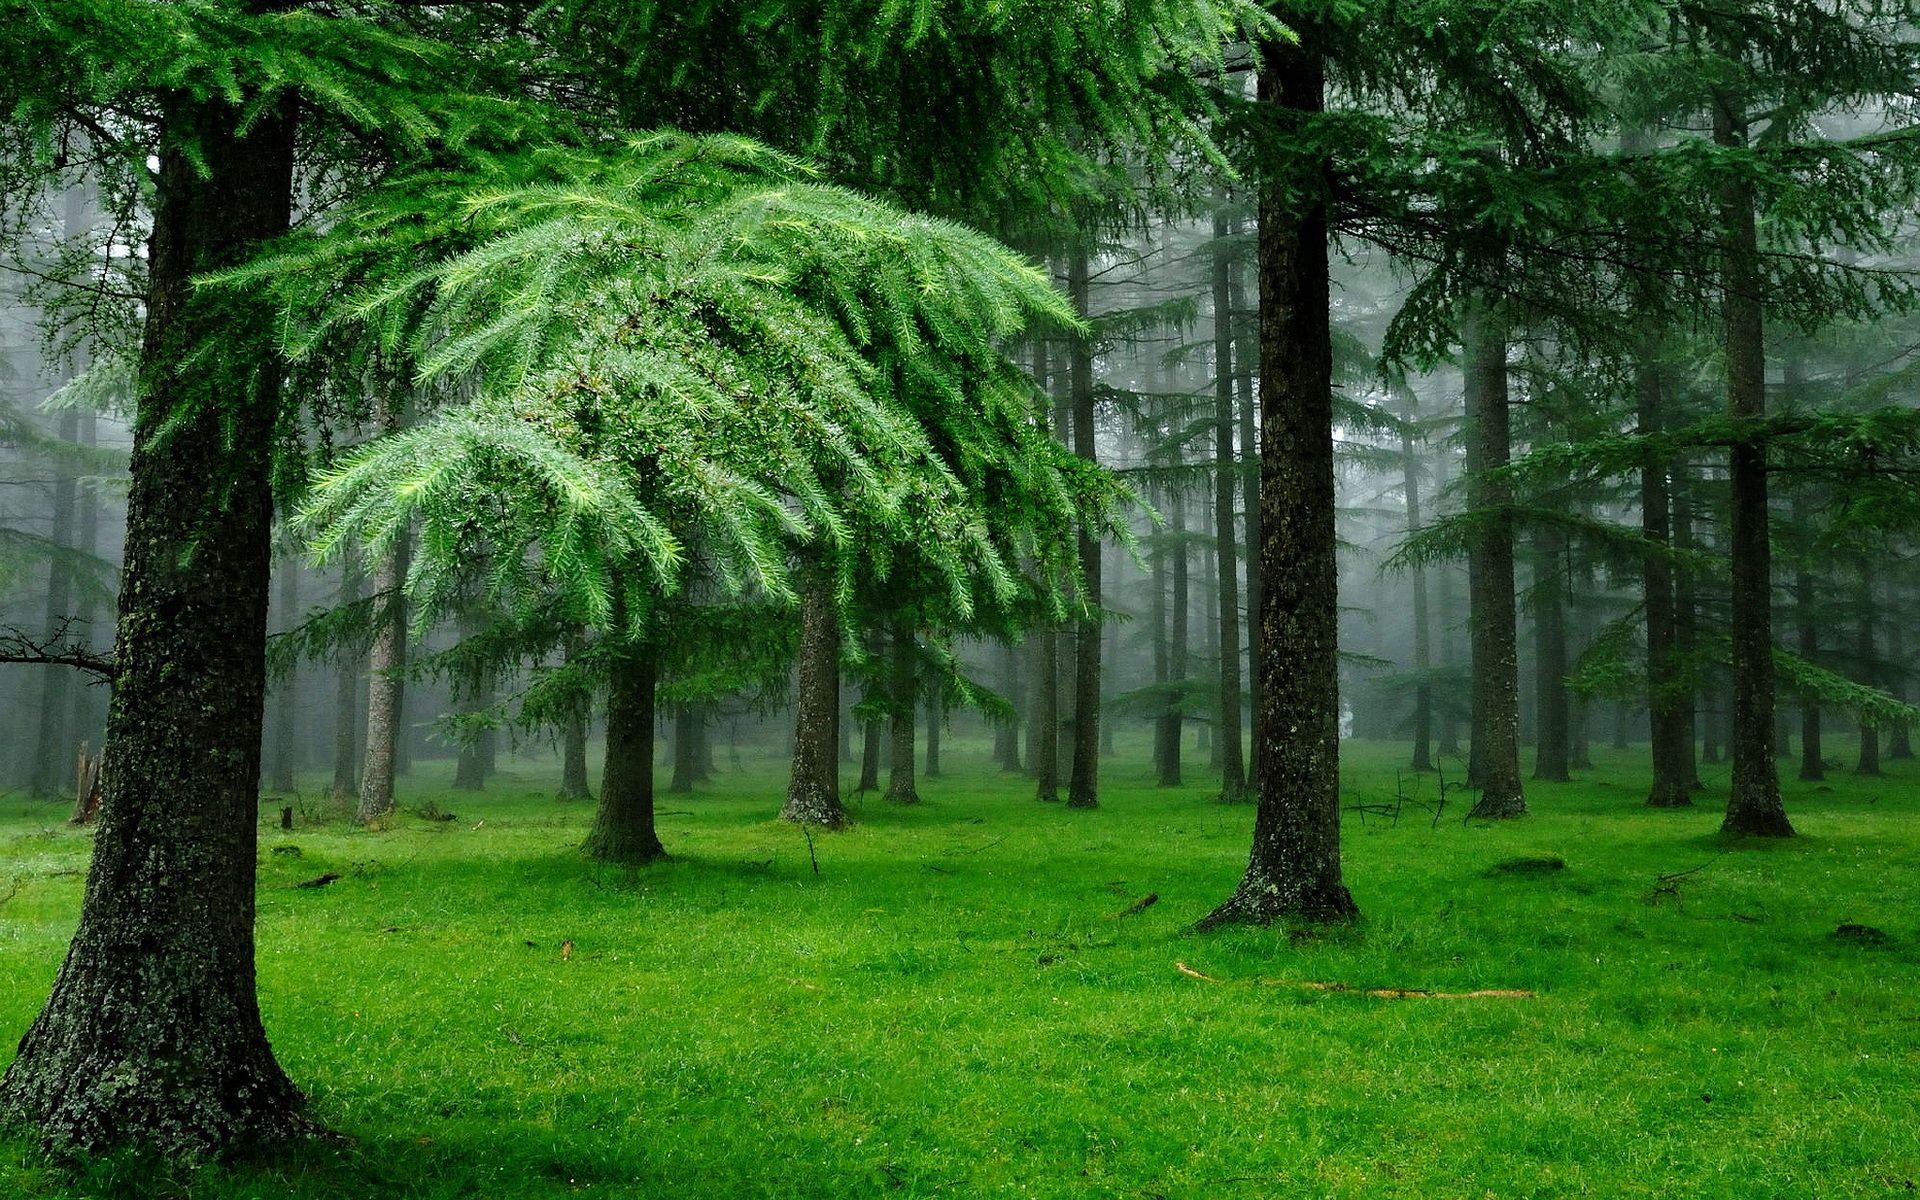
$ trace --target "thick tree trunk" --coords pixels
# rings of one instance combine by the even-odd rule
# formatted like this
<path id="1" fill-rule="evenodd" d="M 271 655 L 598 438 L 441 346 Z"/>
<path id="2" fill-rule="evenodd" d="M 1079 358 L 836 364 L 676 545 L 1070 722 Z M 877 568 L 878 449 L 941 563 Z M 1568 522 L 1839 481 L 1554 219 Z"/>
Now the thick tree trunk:
<path id="1" fill-rule="evenodd" d="M 1260 183 L 1258 247 L 1260 296 L 1262 580 L 1261 704 L 1255 825 L 1249 865 L 1235 894 L 1200 924 L 1285 920 L 1346 920 L 1358 911 L 1342 879 L 1339 843 L 1339 712 L 1338 630 L 1327 172 L 1324 162 L 1291 180 L 1276 170 Z M 1324 65 L 1303 28 L 1301 45 L 1269 41 L 1262 46 L 1258 104 L 1280 130 L 1289 130 L 1323 109 Z"/>
<path id="2" fill-rule="evenodd" d="M 891 705 L 891 723 L 888 785 L 884 798 L 893 803 L 907 805 L 919 803 L 916 776 L 916 721 L 918 672 L 916 639 L 911 627 L 903 621 L 895 624 L 889 642 L 891 661 L 889 697 Z"/>
<path id="3" fill-rule="evenodd" d="M 1731 528 L 1730 630 L 1732 643 L 1731 792 L 1722 830 L 1739 834 L 1789 836 L 1794 833 L 1784 808 L 1773 750 L 1775 692 L 1771 604 L 1772 600 L 1766 448 L 1762 441 L 1746 439 L 1735 444 L 1730 454 Z M 1750 183 L 1737 180 L 1725 184 L 1721 197 L 1722 291 L 1729 418 L 1757 421 L 1766 415 L 1764 332 L 1754 199 Z M 1745 121 L 1723 97 L 1714 104 L 1714 139 L 1722 146 L 1743 145 L 1746 139 Z"/>
<path id="4" fill-rule="evenodd" d="M 1075 645 L 1074 700 L 1072 734 L 1072 760 L 1066 805 L 1071 808 L 1097 808 L 1102 684 L 1102 547 L 1098 529 L 1082 528 L 1078 546 L 1083 588 L 1081 596 L 1086 612 L 1079 622 Z M 1074 453 L 1091 464 L 1097 460 L 1092 341 L 1086 337 L 1075 337 L 1070 344 L 1070 396 Z M 1089 312 L 1089 265 L 1085 242 L 1078 244 L 1069 259 L 1068 291 L 1076 312 L 1085 317 Z"/>
<path id="5" fill-rule="evenodd" d="M 1416 565 L 1411 572 L 1411 587 L 1414 669 L 1415 675 L 1411 770 L 1428 771 L 1433 769 L 1431 746 L 1432 734 L 1431 639 L 1429 623 L 1428 581 L 1424 569 Z M 1418 400 L 1411 387 L 1403 383 L 1401 445 L 1407 532 L 1410 539 L 1416 537 L 1422 529 L 1420 470 L 1412 429 L 1413 424 L 1418 418 Z"/>
<path id="6" fill-rule="evenodd" d="M 636 865 L 667 857 L 655 826 L 654 766 L 656 658 L 652 646 L 634 646 L 610 665 L 605 755 L 601 791 L 594 824 L 583 849 L 589 857 L 606 862 Z"/>
<path id="7" fill-rule="evenodd" d="M 1548 527 L 1535 533 L 1534 625 L 1535 631 L 1535 766 L 1532 778 L 1552 782 L 1569 782 L 1569 726 L 1570 710 L 1566 682 L 1569 664 L 1566 631 L 1566 600 L 1565 577 L 1568 540 L 1564 530 Z"/>
<path id="8" fill-rule="evenodd" d="M 213 1155 L 298 1133 L 302 1098 L 273 1057 L 257 1008 L 254 955 L 255 877 L 271 531 L 270 458 L 282 398 L 270 314 L 239 298 L 194 289 L 194 276 L 242 261 L 262 241 L 286 230 L 291 206 L 294 126 L 290 103 L 256 112 L 170 93 L 159 101 L 163 135 L 157 179 L 116 656 L 120 669 L 111 700 L 101 812 L 79 925 L 45 1008 L 27 1032 L 0 1088 L 0 1121 L 36 1125 L 46 1142 L 65 1148 L 141 1147 L 169 1155 Z M 216 336 L 222 352 L 208 361 L 195 351 Z"/>
<path id="9" fill-rule="evenodd" d="M 587 703 L 583 700 L 576 702 L 566 720 L 562 735 L 563 776 L 558 798 L 567 801 L 588 800 L 592 798 L 587 763 Z"/>
<path id="10" fill-rule="evenodd" d="M 781 818 L 801 824 L 839 828 L 848 822 L 840 796 L 837 751 L 839 741 L 841 625 L 833 594 L 831 572 L 815 564 L 802 590 L 801 625 L 791 771 Z"/>
<path id="11" fill-rule="evenodd" d="M 1219 689 L 1217 734 L 1222 801 L 1238 803 L 1250 798 L 1242 753 L 1240 615 L 1234 485 L 1237 472 L 1234 448 L 1233 346 L 1229 319 L 1232 293 L 1228 254 L 1223 243 L 1232 231 L 1221 208 L 1216 207 L 1211 228 L 1216 246 L 1211 267 L 1212 299 L 1215 313 L 1213 347 L 1215 383 L 1214 440 L 1214 517 L 1216 540 L 1216 594 L 1219 616 Z"/>
<path id="12" fill-rule="evenodd" d="M 1519 714 L 1514 546 L 1510 485 L 1490 474 L 1509 464 L 1511 447 L 1506 336 L 1497 316 L 1479 306 L 1464 322 L 1463 337 L 1466 359 L 1466 432 L 1468 484 L 1471 508 L 1485 515 L 1483 529 L 1474 536 L 1469 552 L 1473 714 L 1470 783 L 1483 793 L 1471 812 L 1477 817 L 1514 818 L 1527 812 L 1519 764 Z"/>
<path id="13" fill-rule="evenodd" d="M 1671 502 L 1666 464 L 1650 462 L 1641 469 L 1642 532 L 1654 552 L 1641 557 L 1647 652 L 1649 732 L 1653 778 L 1646 804 L 1661 808 L 1690 806 L 1693 775 L 1690 721 L 1692 694 L 1683 684 L 1676 658 L 1679 646 L 1673 566 L 1660 552 L 1672 543 Z M 1644 336 L 1634 371 L 1640 434 L 1655 435 L 1665 427 L 1664 380 L 1655 361 L 1656 344 L 1652 336 Z"/>

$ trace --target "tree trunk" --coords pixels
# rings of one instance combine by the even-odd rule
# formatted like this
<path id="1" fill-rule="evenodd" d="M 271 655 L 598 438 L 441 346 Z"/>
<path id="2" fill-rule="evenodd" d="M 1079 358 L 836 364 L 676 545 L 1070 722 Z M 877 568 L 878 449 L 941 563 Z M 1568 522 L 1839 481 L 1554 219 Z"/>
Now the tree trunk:
<path id="1" fill-rule="evenodd" d="M 1878 686 L 1878 665 L 1876 657 L 1875 616 L 1876 584 L 1871 559 L 1864 559 L 1861 563 L 1856 653 L 1860 661 L 1859 680 L 1869 686 Z M 1859 750 L 1855 774 L 1863 776 L 1877 776 L 1881 774 L 1880 739 L 1878 725 L 1863 715 L 1859 722 Z"/>
<path id="2" fill-rule="evenodd" d="M 633 646 L 610 664 L 606 743 L 601 792 L 595 820 L 583 850 L 589 857 L 606 862 L 636 865 L 667 857 L 655 827 L 654 778 L 656 658 L 652 646 Z"/>
<path id="3" fill-rule="evenodd" d="M 683 703 L 673 707 L 672 775 L 668 787 L 669 794 L 689 794 L 693 792 L 698 749 L 696 728 L 699 717 L 697 709 L 691 704 Z"/>
<path id="4" fill-rule="evenodd" d="M 1492 475 L 1510 461 L 1507 341 L 1499 318 L 1479 305 L 1464 322 L 1467 469 L 1470 507 L 1483 515 L 1484 529 L 1474 536 L 1469 551 L 1473 718 L 1470 751 L 1470 783 L 1483 793 L 1471 812 L 1478 817 L 1511 818 L 1527 813 L 1519 765 L 1519 713 L 1514 548 L 1510 485 Z"/>
<path id="5" fill-rule="evenodd" d="M 848 820 L 840 798 L 837 747 L 839 742 L 841 629 L 830 571 L 817 563 L 803 583 L 797 693 L 795 708 L 792 763 L 782 818 L 796 823 L 840 829 Z"/>
<path id="6" fill-rule="evenodd" d="M 1021 721 L 1020 714 L 1025 705 L 1021 703 L 1019 673 L 1015 654 L 1011 642 L 999 642 L 998 649 L 1000 686 L 1013 711 L 1008 717 L 994 720 L 994 761 L 1002 771 L 1019 772 L 1022 768 L 1019 733 Z"/>
<path id="7" fill-rule="evenodd" d="M 1731 792 L 1722 830 L 1730 833 L 1788 837 L 1793 833 L 1781 794 L 1772 744 L 1775 695 L 1772 634 L 1770 552 L 1766 447 L 1760 440 L 1743 439 L 1730 451 L 1731 528 L 1730 630 L 1732 643 Z M 1754 198 L 1750 182 L 1733 180 L 1723 186 L 1721 200 L 1723 309 L 1729 417 L 1737 421 L 1761 419 L 1766 415 L 1764 335 Z M 1714 140 L 1721 146 L 1743 145 L 1746 139 L 1745 121 L 1722 96 L 1713 104 Z"/>
<path id="8" fill-rule="evenodd" d="M 1242 748 L 1241 707 L 1240 608 L 1234 501 L 1235 484 L 1233 354 L 1230 321 L 1223 315 L 1230 313 L 1232 293 L 1228 255 L 1223 243 L 1231 231 L 1222 208 L 1216 206 L 1211 227 L 1216 246 L 1211 265 L 1212 298 L 1214 309 L 1215 438 L 1214 515 L 1216 538 L 1216 596 L 1219 614 L 1219 694 L 1216 739 L 1220 752 L 1221 800 L 1240 803 L 1249 798 Z"/>
<path id="9" fill-rule="evenodd" d="M 271 314 L 248 299 L 193 288 L 196 275 L 242 262 L 260 242 L 286 230 L 291 209 L 294 131 L 291 102 L 258 110 L 168 92 L 158 102 L 162 127 L 125 546 L 115 680 L 103 770 L 104 796 L 78 928 L 43 1011 L 26 1033 L 0 1087 L 0 1121 L 36 1125 L 46 1142 L 68 1150 L 134 1146 L 173 1156 L 211 1155 L 300 1132 L 302 1097 L 272 1056 L 257 1007 L 254 956 L 255 871 L 272 523 L 270 465 L 281 397 Z M 196 352 L 217 335 L 221 353 L 205 360 Z"/>
<path id="10" fill-rule="evenodd" d="M 1036 799 L 1045 802 L 1058 802 L 1059 729 L 1060 725 L 1059 708 L 1058 632 L 1055 624 L 1049 623 L 1038 632 L 1039 653 L 1036 657 L 1034 687 L 1037 693 L 1034 728 L 1029 739 L 1029 767 L 1036 780 Z"/>
<path id="11" fill-rule="evenodd" d="M 917 645 L 913 629 L 903 621 L 895 623 L 889 643 L 891 662 L 889 698 L 891 705 L 891 725 L 889 775 L 885 799 L 893 803 L 907 805 L 920 803 L 916 780 Z"/>
<path id="12" fill-rule="evenodd" d="M 1442 612 L 1450 615 L 1440 622 L 1440 662 L 1451 674 L 1456 667 L 1455 622 L 1450 616 L 1461 610 L 1455 603 L 1454 568 L 1449 564 L 1443 564 L 1437 569 Z M 1451 696 L 1438 707 L 1437 752 L 1442 759 L 1457 759 L 1460 755 L 1456 704 Z M 1437 448 L 1433 461 L 1435 474 L 1434 484 L 1436 496 L 1444 496 L 1449 480 L 1450 451 L 1444 444 Z"/>
<path id="13" fill-rule="evenodd" d="M 271 760 L 268 790 L 282 794 L 294 792 L 296 784 L 295 773 L 297 751 L 298 697 L 300 679 L 297 662 L 290 665 L 280 683 L 275 696 Z M 283 629 L 292 629 L 299 620 L 299 562 L 297 557 L 289 556 L 281 561 L 277 575 L 280 622 Z"/>
<path id="14" fill-rule="evenodd" d="M 1796 648 L 1801 658 L 1810 663 L 1818 663 L 1821 654 L 1816 610 L 1817 590 L 1810 557 L 1814 516 L 1810 497 L 1803 488 L 1795 491 L 1792 500 L 1792 513 L 1800 560 L 1796 567 L 1794 593 Z M 1824 759 L 1822 715 L 1817 698 L 1804 694 L 1799 701 L 1801 721 L 1801 761 L 1797 778 L 1803 781 L 1824 780 Z"/>
<path id="15" fill-rule="evenodd" d="M 1238 487 L 1244 513 L 1244 605 L 1247 618 L 1244 625 L 1248 667 L 1244 678 L 1252 721 L 1249 742 L 1251 756 L 1259 755 L 1262 741 L 1258 725 L 1262 708 L 1260 661 L 1262 653 L 1260 619 L 1262 586 L 1260 546 L 1264 545 L 1261 519 L 1258 408 L 1253 392 L 1253 378 L 1258 366 L 1257 331 L 1247 319 L 1246 270 L 1240 263 L 1231 264 L 1229 322 L 1233 329 L 1232 352 L 1234 385 L 1239 418 L 1239 458 Z M 1249 778 L 1258 774 L 1258 763 L 1249 763 Z"/>
<path id="16" fill-rule="evenodd" d="M 1565 574 L 1569 540 L 1563 529 L 1547 527 L 1534 534 L 1535 564 L 1534 595 L 1535 661 L 1535 779 L 1552 782 L 1569 782 L 1569 707 L 1566 679 L 1568 669 Z"/>
<path id="17" fill-rule="evenodd" d="M 366 664 L 362 645 L 355 639 L 336 650 L 335 730 L 331 795 L 337 801 L 357 797 L 360 778 L 359 746 L 362 729 L 360 702 L 365 691 L 362 674 Z M 363 574 L 358 560 L 350 556 L 344 564 L 338 598 L 340 608 L 355 604 L 361 600 Z"/>
<path id="18" fill-rule="evenodd" d="M 1433 769 L 1431 749 L 1432 725 L 1431 649 L 1427 579 L 1424 569 L 1417 565 L 1411 571 L 1414 668 L 1415 676 L 1411 770 L 1428 771 Z M 1403 383 L 1401 445 L 1407 530 L 1409 538 L 1417 537 L 1423 527 L 1422 522 L 1419 468 L 1412 428 L 1418 417 L 1418 400 L 1411 387 Z"/>
<path id="19" fill-rule="evenodd" d="M 1683 566 L 1674 573 L 1675 649 L 1684 666 L 1675 688 L 1676 703 L 1682 709 L 1684 720 L 1676 767 L 1680 777 L 1688 780 L 1689 791 L 1701 791 L 1704 786 L 1698 772 L 1698 723 L 1699 689 L 1696 668 L 1692 666 L 1698 645 L 1698 606 L 1693 571 Z M 1677 552 L 1689 552 L 1696 548 L 1693 515 L 1693 473 L 1691 465 L 1683 459 L 1673 462 L 1670 477 L 1670 496 L 1672 503 L 1672 543 Z"/>
<path id="20" fill-rule="evenodd" d="M 1905 652 L 1903 629 L 1905 611 L 1901 606 L 1897 589 L 1890 584 L 1888 590 L 1889 612 L 1893 615 L 1888 624 L 1888 659 L 1892 673 L 1888 688 L 1895 698 L 1904 702 L 1907 696 L 1907 680 L 1908 668 Z M 1902 720 L 1892 723 L 1886 757 L 1892 760 L 1905 760 L 1914 758 L 1909 722 Z"/>
<path id="21" fill-rule="evenodd" d="M 408 542 L 405 535 L 375 568 L 374 587 L 376 610 L 373 640 L 368 663 L 366 751 L 355 820 L 364 825 L 394 812 L 395 779 L 398 771 L 399 744 L 405 733 L 401 723 L 404 695 L 409 617 L 405 585 L 408 568 Z M 381 418 L 382 429 L 397 430 L 400 416 L 383 394 Z"/>
<path id="22" fill-rule="evenodd" d="M 1271 161 L 1259 193 L 1259 258 L 1261 403 L 1262 651 L 1256 815 L 1249 865 L 1235 894 L 1200 923 L 1352 919 L 1358 911 L 1342 880 L 1339 844 L 1339 712 L 1338 628 L 1327 163 L 1299 164 L 1286 178 Z M 1311 29 L 1299 29 L 1301 44 L 1268 41 L 1261 46 L 1258 104 L 1282 133 L 1290 131 L 1324 108 L 1324 62 L 1312 48 Z"/>
<path id="23" fill-rule="evenodd" d="M 1075 645 L 1074 700 L 1072 734 L 1072 763 L 1068 786 L 1067 807 L 1076 808 L 1098 807 L 1098 785 L 1102 664 L 1102 548 L 1098 529 L 1082 528 L 1078 547 L 1082 581 L 1081 599 L 1086 611 L 1079 623 Z M 1070 367 L 1070 396 L 1074 452 L 1089 463 L 1096 462 L 1093 345 L 1088 337 L 1074 337 L 1071 342 Z M 1069 257 L 1068 292 L 1077 313 L 1084 317 L 1089 313 L 1089 267 L 1086 246 L 1082 240 Z"/>
<path id="24" fill-rule="evenodd" d="M 1649 733 L 1653 780 L 1646 804 L 1661 808 L 1690 806 L 1693 775 L 1689 718 L 1692 709 L 1691 690 L 1683 685 L 1676 657 L 1679 646 L 1673 566 L 1660 552 L 1672 543 L 1671 504 L 1666 463 L 1648 463 L 1641 470 L 1642 532 L 1654 552 L 1642 556 L 1642 578 L 1646 629 Z M 1643 336 L 1634 372 L 1640 434 L 1655 435 L 1665 429 L 1664 382 L 1656 361 L 1657 343 L 1651 334 Z"/>
<path id="25" fill-rule="evenodd" d="M 566 801 L 592 800 L 587 763 L 588 713 L 585 698 L 575 701 L 567 717 L 562 734 L 563 776 L 558 799 Z"/>

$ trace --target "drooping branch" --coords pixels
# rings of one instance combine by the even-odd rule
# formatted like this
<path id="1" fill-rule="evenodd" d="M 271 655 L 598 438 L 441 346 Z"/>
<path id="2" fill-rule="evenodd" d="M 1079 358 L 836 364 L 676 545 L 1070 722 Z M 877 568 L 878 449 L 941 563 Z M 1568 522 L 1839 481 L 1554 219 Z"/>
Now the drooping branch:
<path id="1" fill-rule="evenodd" d="M 35 635 L 16 625 L 0 625 L 0 664 L 27 664 L 67 666 L 89 673 L 99 680 L 111 682 L 118 675 L 118 665 L 110 658 L 96 653 L 86 644 L 71 636 L 72 618 L 61 622 L 50 635 L 43 637 Z"/>

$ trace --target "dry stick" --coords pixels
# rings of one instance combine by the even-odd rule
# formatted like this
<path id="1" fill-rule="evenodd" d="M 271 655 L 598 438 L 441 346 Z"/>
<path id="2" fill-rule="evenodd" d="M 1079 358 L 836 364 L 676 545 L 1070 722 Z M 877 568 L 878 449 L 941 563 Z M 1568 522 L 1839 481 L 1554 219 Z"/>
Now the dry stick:
<path id="1" fill-rule="evenodd" d="M 1229 981 L 1210 976 L 1196 970 L 1183 961 L 1176 961 L 1175 966 L 1180 973 L 1198 980 L 1219 984 L 1232 982 L 1253 983 L 1261 986 L 1294 988 L 1306 990 L 1349 993 L 1379 998 L 1424 998 L 1447 999 L 1510 998 L 1536 998 L 1536 992 L 1523 989 L 1485 989 L 1466 992 L 1448 992 L 1408 988 L 1357 988 L 1343 982 L 1297 981 L 1263 978 L 1255 980 Z"/>

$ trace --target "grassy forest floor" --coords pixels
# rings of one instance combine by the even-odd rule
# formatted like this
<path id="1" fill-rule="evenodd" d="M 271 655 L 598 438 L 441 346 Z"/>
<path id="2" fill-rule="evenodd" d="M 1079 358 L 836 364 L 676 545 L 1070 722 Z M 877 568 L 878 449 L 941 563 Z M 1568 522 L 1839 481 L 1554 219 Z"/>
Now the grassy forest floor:
<path id="1" fill-rule="evenodd" d="M 801 831 L 777 822 L 779 763 L 751 760 L 690 797 L 662 796 L 662 831 L 675 860 L 636 872 L 592 868 L 576 853 L 591 811 L 550 799 L 558 771 L 517 761 L 481 795 L 445 791 L 446 763 L 423 763 L 394 828 L 371 834 L 307 808 L 293 832 L 262 825 L 259 944 L 261 1004 L 279 1056 L 338 1138 L 289 1153 L 276 1165 L 182 1175 L 122 1161 L 57 1172 L 17 1142 L 0 1142 L 0 1196 L 427 1197 L 1044 1196 L 1048 1197 L 1845 1196 L 1912 1192 L 1920 1171 L 1920 765 L 1895 762 L 1884 779 L 1786 785 L 1799 839 L 1728 847 L 1717 837 L 1723 768 L 1693 811 L 1645 810 L 1643 754 L 1596 750 L 1600 766 L 1570 785 L 1530 784 L 1534 816 L 1510 824 L 1462 823 L 1467 804 L 1347 815 L 1347 873 L 1366 923 L 1329 934 L 1186 930 L 1239 878 L 1252 810 L 1150 785 L 1142 741 L 1108 762 L 1100 811 L 1037 805 L 1026 779 L 991 774 L 984 745 L 949 742 L 948 772 L 913 810 L 857 801 L 855 830 L 817 837 L 817 875 Z M 78 909 L 89 834 L 64 824 L 65 809 L 12 796 L 0 810 L 0 1064 L 43 1001 Z M 1349 805 L 1392 806 L 1400 746 L 1348 746 Z M 1532 989 L 1537 998 L 1379 998 L 1263 984 L 1264 979 L 1445 990 Z M 1521 859 L 1564 859 L 1564 869 L 1504 869 Z"/>

